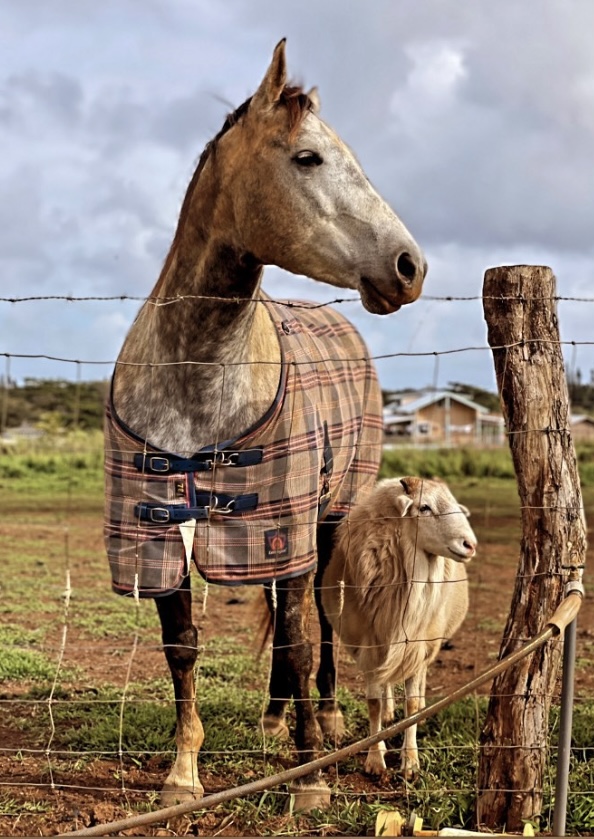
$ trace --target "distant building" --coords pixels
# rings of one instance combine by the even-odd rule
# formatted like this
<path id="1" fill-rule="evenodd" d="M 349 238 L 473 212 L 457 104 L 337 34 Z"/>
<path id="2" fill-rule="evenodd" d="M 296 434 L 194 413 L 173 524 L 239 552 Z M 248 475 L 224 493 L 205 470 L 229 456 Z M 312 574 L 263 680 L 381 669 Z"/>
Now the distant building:
<path id="1" fill-rule="evenodd" d="M 594 441 L 594 418 L 587 415 L 571 414 L 571 434 L 574 442 L 587 442 Z"/>
<path id="2" fill-rule="evenodd" d="M 504 439 L 504 422 L 502 416 L 489 413 L 488 409 L 460 393 L 430 390 L 432 391 L 413 391 L 394 394 L 383 413 L 385 434 L 396 441 L 405 441 L 416 444 L 438 444 L 446 446 L 452 444 L 501 445 Z"/>

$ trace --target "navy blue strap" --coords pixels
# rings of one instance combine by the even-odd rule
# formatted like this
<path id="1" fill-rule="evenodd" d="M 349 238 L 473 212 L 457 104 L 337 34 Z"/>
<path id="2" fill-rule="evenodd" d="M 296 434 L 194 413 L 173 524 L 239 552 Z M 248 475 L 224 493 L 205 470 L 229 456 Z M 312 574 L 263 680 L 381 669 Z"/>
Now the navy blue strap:
<path id="1" fill-rule="evenodd" d="M 328 425 L 325 420 L 323 424 L 324 433 L 323 462 L 320 473 L 322 484 L 318 506 L 318 518 L 321 518 L 325 513 L 332 498 L 330 487 L 330 480 L 332 476 L 333 468 L 333 452 L 329 435 Z"/>
<path id="2" fill-rule="evenodd" d="M 190 519 L 207 519 L 211 513 L 224 514 L 230 514 L 243 512 L 256 509 L 258 504 L 258 493 L 253 493 L 236 496 L 224 494 L 196 493 L 196 507 L 171 504 L 161 504 L 152 502 L 140 503 L 135 506 L 135 514 L 138 519 L 155 524 L 166 524 L 186 521 Z"/>
<path id="3" fill-rule="evenodd" d="M 211 471 L 214 466 L 221 467 L 225 466 L 240 467 L 254 465 L 262 462 L 263 452 L 263 447 L 240 451 L 211 451 L 197 452 L 190 459 L 167 453 L 158 454 L 150 453 L 138 453 L 134 455 L 134 466 L 143 474 L 166 475 L 174 473 L 185 473 Z"/>

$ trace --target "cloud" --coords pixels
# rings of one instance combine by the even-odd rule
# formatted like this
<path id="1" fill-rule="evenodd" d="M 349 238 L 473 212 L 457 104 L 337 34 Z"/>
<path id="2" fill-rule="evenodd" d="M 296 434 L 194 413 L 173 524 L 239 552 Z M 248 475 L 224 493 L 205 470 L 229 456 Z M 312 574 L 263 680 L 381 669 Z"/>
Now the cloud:
<path id="1" fill-rule="evenodd" d="M 289 68 L 296 80 L 320 86 L 324 116 L 354 148 L 369 176 L 425 248 L 430 262 L 426 295 L 480 295 L 483 270 L 490 264 L 513 261 L 552 264 L 564 296 L 588 295 L 594 281 L 594 54 L 591 48 L 594 8 L 589 0 L 499 0 L 496 8 L 470 0 L 382 0 L 353 2 L 301 0 L 299 7 L 271 0 L 145 0 L 114 0 L 92 5 L 32 0 L 0 6 L 0 24 L 7 38 L 0 69 L 0 190 L 0 282 L 3 296 L 35 294 L 148 294 L 159 272 L 174 231 L 184 192 L 205 142 L 219 129 L 228 110 L 254 91 L 279 37 L 287 35 Z M 57 305 L 42 339 L 38 325 L 48 323 L 47 304 L 0 305 L 0 351 L 51 347 L 52 353 L 72 357 L 114 357 L 136 306 Z M 356 303 L 344 305 L 363 330 L 375 354 L 434 351 L 486 342 L 480 304 L 421 301 L 385 321 L 366 315 Z M 456 356 L 432 356 L 381 361 L 382 376 L 390 387 L 450 378 L 493 383 L 488 352 Z M 333 299 L 336 290 L 268 270 L 267 287 L 302 297 Z M 561 305 L 562 331 L 568 339 L 587 341 L 590 306 L 569 303 Z M 581 366 L 594 367 L 589 348 L 579 348 Z"/>

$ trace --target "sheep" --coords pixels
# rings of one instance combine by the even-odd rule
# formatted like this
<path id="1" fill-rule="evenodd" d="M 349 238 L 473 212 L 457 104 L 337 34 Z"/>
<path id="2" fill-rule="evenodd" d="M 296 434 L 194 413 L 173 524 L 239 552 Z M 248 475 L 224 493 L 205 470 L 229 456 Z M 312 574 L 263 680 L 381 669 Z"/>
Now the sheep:
<path id="1" fill-rule="evenodd" d="M 444 482 L 414 477 L 405 477 L 380 481 L 369 496 L 355 506 L 348 517 L 338 527 L 334 549 L 322 581 L 322 602 L 324 610 L 337 635 L 353 657 L 365 680 L 371 734 L 377 733 L 393 716 L 392 683 L 405 683 L 405 715 L 409 716 L 424 708 L 427 668 L 437 656 L 443 642 L 459 628 L 468 610 L 468 585 L 465 565 L 476 553 L 477 540 L 468 522 L 469 510 L 457 502 Z M 405 778 L 412 779 L 420 768 L 414 724 L 405 731 L 401 755 L 401 771 Z M 386 771 L 384 742 L 369 749 L 365 766 L 366 773 L 379 775 Z"/>

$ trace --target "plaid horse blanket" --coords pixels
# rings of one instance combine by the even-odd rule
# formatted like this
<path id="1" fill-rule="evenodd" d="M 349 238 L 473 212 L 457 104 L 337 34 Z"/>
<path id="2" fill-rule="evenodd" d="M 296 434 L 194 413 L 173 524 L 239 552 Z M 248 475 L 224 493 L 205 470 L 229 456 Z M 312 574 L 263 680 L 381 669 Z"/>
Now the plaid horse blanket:
<path id="1" fill-rule="evenodd" d="M 105 539 L 115 592 L 155 598 L 175 590 L 189 572 L 192 559 L 205 580 L 225 584 L 263 583 L 304 574 L 316 564 L 316 525 L 324 518 L 344 516 L 361 491 L 369 490 L 375 481 L 381 454 L 382 426 L 381 394 L 373 364 L 362 339 L 351 323 L 331 308 L 302 304 L 296 309 L 268 299 L 266 303 L 280 339 L 282 371 L 276 400 L 258 424 L 236 439 L 203 448 L 190 457 L 163 451 L 138 436 L 119 419 L 110 397 L 106 408 L 105 439 L 106 514 Z"/>

